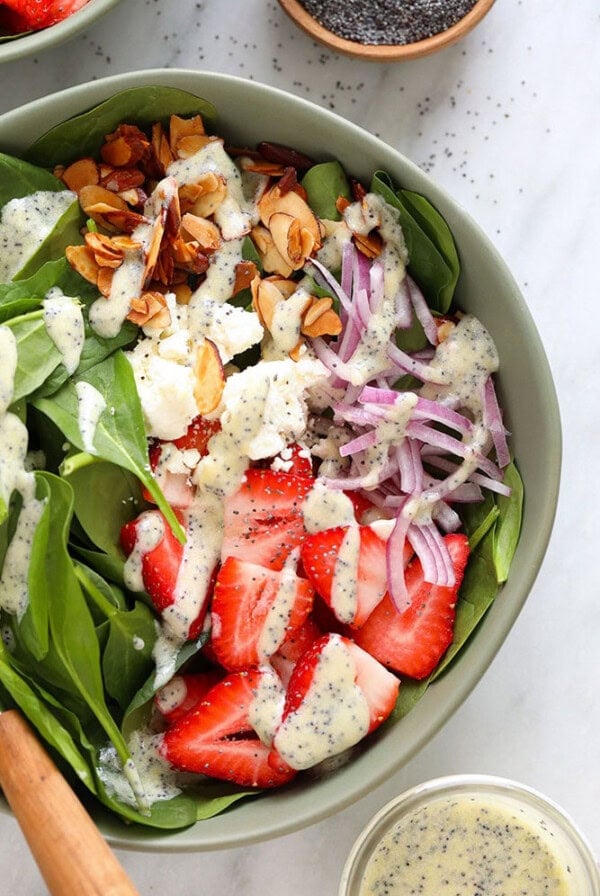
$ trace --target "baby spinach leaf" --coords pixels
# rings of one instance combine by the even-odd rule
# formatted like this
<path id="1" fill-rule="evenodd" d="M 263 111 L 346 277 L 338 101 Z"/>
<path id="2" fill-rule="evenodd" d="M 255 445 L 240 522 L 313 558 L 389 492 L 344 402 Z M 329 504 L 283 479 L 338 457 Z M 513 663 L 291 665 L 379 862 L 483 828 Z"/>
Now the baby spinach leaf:
<path id="1" fill-rule="evenodd" d="M 62 362 L 62 356 L 47 332 L 41 311 L 35 311 L 7 322 L 15 337 L 17 348 L 17 367 L 15 375 L 13 395 L 14 401 L 30 395 L 39 388 Z"/>
<path id="2" fill-rule="evenodd" d="M 0 642 L 0 681 L 14 702 L 28 719 L 48 745 L 54 749 L 74 770 L 78 779 L 95 792 L 93 775 L 88 761 L 77 746 L 72 736 L 57 718 L 55 701 L 44 701 L 28 683 L 11 666 L 10 655 Z"/>
<path id="3" fill-rule="evenodd" d="M 64 294 L 76 297 L 86 304 L 98 297 L 98 291 L 94 285 L 86 281 L 76 272 L 72 269 L 64 257 L 57 260 L 47 262 L 37 269 L 32 276 L 0 285 L 0 323 L 6 321 L 15 316 L 24 314 L 39 307 L 49 290 L 56 286 L 60 288 Z"/>
<path id="4" fill-rule="evenodd" d="M 22 268 L 13 279 L 18 280 L 30 278 L 40 267 L 62 255 L 67 246 L 82 243 L 80 228 L 83 219 L 78 200 L 76 198 L 61 216 L 52 230 Z"/>
<path id="5" fill-rule="evenodd" d="M 307 202 L 315 214 L 322 219 L 337 221 L 342 219 L 336 205 L 338 198 L 342 197 L 351 201 L 352 197 L 350 185 L 343 167 L 338 161 L 334 160 L 317 164 L 311 167 L 304 176 L 301 183 L 307 193 Z"/>
<path id="6" fill-rule="evenodd" d="M 102 626 L 106 635 L 102 659 L 103 676 L 107 693 L 116 700 L 124 711 L 147 678 L 153 668 L 152 649 L 156 639 L 155 616 L 148 606 L 138 600 L 131 610 L 123 605 L 116 605 L 111 599 L 116 592 L 93 571 L 80 564 L 76 565 L 76 574 L 82 586 L 99 613 L 106 619 Z"/>
<path id="7" fill-rule="evenodd" d="M 374 174 L 371 185 L 372 191 L 382 196 L 385 201 L 398 210 L 409 256 L 408 269 L 421 288 L 432 310 L 443 314 L 449 310 L 459 272 L 456 250 L 452 253 L 448 247 L 448 239 L 452 239 L 445 221 L 428 201 L 419 196 L 419 201 L 415 199 L 416 194 L 403 190 L 396 190 L 389 176 L 385 172 L 379 171 Z M 448 251 L 448 257 L 443 253 Z"/>
<path id="8" fill-rule="evenodd" d="M 497 578 L 500 583 L 507 581 L 510 568 L 518 542 L 521 528 L 524 492 L 522 480 L 515 464 L 512 462 L 506 467 L 503 482 L 511 488 L 511 493 L 509 497 L 498 495 L 496 499 L 499 515 L 493 533 L 493 559 Z"/>
<path id="9" fill-rule="evenodd" d="M 65 682 L 69 689 L 80 696 L 114 745 L 124 764 L 129 758 L 128 749 L 106 705 L 101 670 L 99 647 L 92 618 L 75 572 L 74 564 L 68 552 L 68 541 L 73 501 L 72 490 L 68 483 L 51 474 L 39 473 L 38 476 L 46 480 L 49 490 L 50 525 L 53 536 L 51 548 L 47 551 L 45 572 L 49 599 L 50 649 L 41 665 L 50 667 L 57 677 Z"/>
<path id="10" fill-rule="evenodd" d="M 38 191 L 61 191 L 66 189 L 65 184 L 45 169 L 18 158 L 0 152 L 0 208 L 13 199 L 22 198 Z"/>
<path id="11" fill-rule="evenodd" d="M 123 525 L 142 511 L 144 505 L 139 481 L 135 475 L 128 470 L 115 464 L 85 455 L 80 454 L 66 459 L 61 470 L 62 475 L 70 482 L 74 492 L 74 511 L 90 542 L 110 556 L 122 557 L 122 552 L 118 548 L 120 532 Z"/>
<path id="12" fill-rule="evenodd" d="M 90 369 L 82 377 L 74 377 L 66 383 L 51 397 L 36 399 L 33 404 L 54 422 L 70 442 L 85 451 L 79 426 L 77 394 L 75 384 L 80 378 L 94 387 L 106 401 L 106 407 L 101 414 L 95 431 L 94 446 L 98 457 L 121 466 L 135 474 L 151 495 L 178 537 L 183 540 L 185 536 L 175 515 L 165 499 L 150 470 L 144 422 L 131 366 L 123 354 L 119 350 Z"/>
<path id="13" fill-rule="evenodd" d="M 160 120 L 166 122 L 172 114 L 183 116 L 201 114 L 206 123 L 216 120 L 216 110 L 211 103 L 188 92 L 176 88 L 156 86 L 135 87 L 120 92 L 93 108 L 54 127 L 34 143 L 24 155 L 28 161 L 47 168 L 59 163 L 66 165 L 78 158 L 97 154 L 105 136 L 115 130 L 119 124 L 124 122 L 144 127 Z"/>
<path id="14" fill-rule="evenodd" d="M 51 513 L 49 505 L 50 493 L 47 483 L 43 478 L 38 476 L 36 486 L 36 497 L 46 502 L 44 509 L 36 527 L 33 539 L 28 574 L 28 584 L 29 598 L 27 607 L 19 626 L 20 635 L 26 648 L 36 661 L 41 661 L 48 651 L 49 641 L 49 624 L 48 613 L 49 601 L 48 586 L 45 570 L 49 542 Z"/>

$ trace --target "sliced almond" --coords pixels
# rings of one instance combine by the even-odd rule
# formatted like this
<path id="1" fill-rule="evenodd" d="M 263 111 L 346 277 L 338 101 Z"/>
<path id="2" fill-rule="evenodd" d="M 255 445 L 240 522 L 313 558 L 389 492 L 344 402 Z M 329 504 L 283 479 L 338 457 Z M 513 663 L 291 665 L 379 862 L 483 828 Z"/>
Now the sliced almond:
<path id="1" fill-rule="evenodd" d="M 150 327 L 162 330 L 170 324 L 171 319 L 165 296 L 161 293 L 157 291 L 146 291 L 142 296 L 132 299 L 131 304 L 131 309 L 127 315 L 127 319 L 139 326 L 143 326 Z"/>
<path id="2" fill-rule="evenodd" d="M 367 235 L 354 233 L 353 235 L 353 239 L 357 248 L 362 254 L 371 259 L 376 257 L 381 253 L 383 246 L 383 242 L 382 238 L 378 232 L 372 232 Z"/>
<path id="3" fill-rule="evenodd" d="M 305 335 L 311 338 L 328 335 L 332 336 L 336 336 L 341 333 L 342 327 L 341 321 L 338 315 L 331 309 L 318 316 L 310 325 L 303 325 L 301 332 Z"/>
<path id="4" fill-rule="evenodd" d="M 169 125 L 169 141 L 172 152 L 176 157 L 179 142 L 184 138 L 190 136 L 200 136 L 205 135 L 205 130 L 203 121 L 201 116 L 197 115 L 189 118 L 183 118 L 176 115 L 171 115 Z"/>
<path id="5" fill-rule="evenodd" d="M 103 296 L 108 297 L 111 291 L 114 269 L 106 266 L 104 266 L 99 269 L 98 276 L 97 285 L 100 292 Z"/>
<path id="6" fill-rule="evenodd" d="M 272 236 L 270 232 L 267 228 L 257 224 L 251 231 L 251 235 L 252 239 L 261 259 L 261 263 L 265 271 L 277 274 L 284 278 L 288 278 L 293 271 L 292 267 L 284 258 L 276 247 Z"/>
<path id="7" fill-rule="evenodd" d="M 225 382 L 225 377 L 223 367 L 217 347 L 211 340 L 206 339 L 197 347 L 194 367 L 195 383 L 194 394 L 199 414 L 208 414 L 217 408 L 221 400 Z"/>
<path id="8" fill-rule="evenodd" d="M 250 288 L 252 281 L 257 277 L 258 273 L 255 263 L 251 261 L 240 261 L 235 268 L 235 278 L 233 290 L 233 294 L 235 295 L 242 290 Z"/>
<path id="9" fill-rule="evenodd" d="M 98 166 L 94 159 L 90 158 L 82 158 L 65 168 L 61 175 L 61 179 L 69 189 L 79 194 L 83 187 L 99 184 L 99 175 Z"/>
<path id="10" fill-rule="evenodd" d="M 213 252 L 219 249 L 222 243 L 221 234 L 219 228 L 212 222 L 205 218 L 189 213 L 183 215 L 181 222 L 182 235 L 185 239 L 186 232 L 195 240 L 204 251 Z"/>
<path id="11" fill-rule="evenodd" d="M 332 307 L 333 302 L 331 297 L 312 298 L 313 299 L 303 317 L 303 327 L 307 327 L 314 323 L 319 317 Z"/>
<path id="12" fill-rule="evenodd" d="M 96 261 L 92 250 L 87 245 L 67 246 L 65 252 L 66 258 L 73 269 L 89 282 L 97 285 L 100 267 Z"/>
<path id="13" fill-rule="evenodd" d="M 164 176 L 168 167 L 175 160 L 175 155 L 172 151 L 168 139 L 160 122 L 153 124 L 152 133 L 152 147 L 155 159 L 158 165 L 160 172 Z"/>

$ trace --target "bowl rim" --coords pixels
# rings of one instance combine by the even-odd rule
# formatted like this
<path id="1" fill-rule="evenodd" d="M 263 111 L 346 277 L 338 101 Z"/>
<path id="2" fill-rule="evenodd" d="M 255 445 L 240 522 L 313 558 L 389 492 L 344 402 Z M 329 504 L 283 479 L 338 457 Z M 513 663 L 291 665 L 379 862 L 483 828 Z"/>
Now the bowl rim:
<path id="1" fill-rule="evenodd" d="M 57 45 L 72 38 L 118 3 L 121 0 L 88 0 L 85 6 L 70 15 L 65 19 L 49 27 L 14 38 L 0 43 L 0 63 L 13 61 Z"/>
<path id="2" fill-rule="evenodd" d="M 526 332 L 533 367 L 543 386 L 540 412 L 548 427 L 548 483 L 541 498 L 542 506 L 532 531 L 528 554 L 503 588 L 511 597 L 493 603 L 485 616 L 495 620 L 484 640 L 473 638 L 462 650 L 471 654 L 471 664 L 453 664 L 425 693 L 421 700 L 402 720 L 402 738 L 393 727 L 373 733 L 369 749 L 354 757 L 349 764 L 301 789 L 272 792 L 257 803 L 252 799 L 235 804 L 232 809 L 176 833 L 128 827 L 102 809 L 93 812 L 107 840 L 118 848 L 145 851 L 184 852 L 236 847 L 282 836 L 318 822 L 352 805 L 400 769 L 437 733 L 482 678 L 516 620 L 537 577 L 549 543 L 558 502 L 562 453 L 562 438 L 558 400 L 548 361 L 533 319 L 511 274 L 499 253 L 473 218 L 444 190 L 410 160 L 377 137 L 338 115 L 288 91 L 236 76 L 185 69 L 150 69 L 123 73 L 81 84 L 35 100 L 0 117 L 0 134 L 9 141 L 8 153 L 24 149 L 23 128 L 31 130 L 31 118 L 36 116 L 38 131 L 27 135 L 26 146 L 52 125 L 93 106 L 122 89 L 138 86 L 159 85 L 186 89 L 219 104 L 214 95 L 224 98 L 233 92 L 239 102 L 256 99 L 276 100 L 294 115 L 316 115 L 326 132 L 338 131 L 351 147 L 353 139 L 372 150 L 383 166 L 400 167 L 414 189 L 421 187 L 445 215 L 455 218 L 474 236 L 513 297 L 521 328 Z M 386 749 L 384 735 L 387 731 L 396 750 Z M 435 713 L 428 711 L 433 701 Z M 222 119 L 227 122 L 226 106 Z"/>
<path id="3" fill-rule="evenodd" d="M 279 4 L 290 18 L 305 34 L 336 52 L 374 62 L 405 61 L 429 55 L 453 45 L 469 33 L 485 16 L 490 10 L 496 0 L 476 0 L 472 8 L 461 18 L 451 26 L 443 31 L 421 40 L 405 44 L 365 44 L 341 37 L 324 26 L 311 14 L 306 9 L 301 0 L 278 0 Z"/>

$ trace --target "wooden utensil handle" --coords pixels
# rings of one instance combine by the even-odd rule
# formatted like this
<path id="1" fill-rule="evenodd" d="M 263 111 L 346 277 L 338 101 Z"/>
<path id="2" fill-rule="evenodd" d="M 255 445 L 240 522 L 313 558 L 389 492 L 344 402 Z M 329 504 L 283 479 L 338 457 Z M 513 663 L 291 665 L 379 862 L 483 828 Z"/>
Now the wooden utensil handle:
<path id="1" fill-rule="evenodd" d="M 42 875 L 52 896 L 140 896 L 89 815 L 21 715 L 15 709 L 0 713 L 0 784 L 25 836 Z"/>

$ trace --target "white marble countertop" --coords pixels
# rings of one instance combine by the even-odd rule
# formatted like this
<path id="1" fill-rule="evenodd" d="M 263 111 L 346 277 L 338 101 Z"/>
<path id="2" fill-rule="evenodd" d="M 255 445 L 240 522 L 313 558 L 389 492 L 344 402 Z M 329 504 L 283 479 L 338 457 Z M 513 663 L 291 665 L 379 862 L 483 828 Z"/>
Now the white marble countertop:
<path id="1" fill-rule="evenodd" d="M 463 706 L 421 753 L 385 784 L 347 810 L 311 828 L 261 845 L 233 850 L 179 855 L 118 854 L 142 894 L 283 894 L 335 896 L 344 860 L 359 830 L 376 810 L 406 787 L 435 776 L 459 772 L 491 773 L 517 779 L 545 792 L 571 814 L 600 854 L 600 651 L 600 608 L 597 560 L 598 452 L 600 445 L 600 403 L 596 377 L 600 371 L 600 314 L 597 307 L 600 218 L 600 14 L 597 0 L 569 4 L 532 0 L 499 0 L 482 24 L 461 44 L 422 60 L 399 64 L 360 63 L 325 51 L 296 29 L 273 0 L 123 0 L 84 34 L 57 49 L 0 67 L 0 113 L 64 86 L 114 73 L 161 66 L 208 69 L 256 79 L 314 100 L 372 131 L 411 158 L 453 194 L 486 230 L 512 269 L 534 316 L 555 374 L 564 428 L 563 484 L 555 530 L 543 567 L 527 604 L 488 672 Z M 46 892 L 14 819 L 0 815 L 0 892 L 36 896 Z"/>

